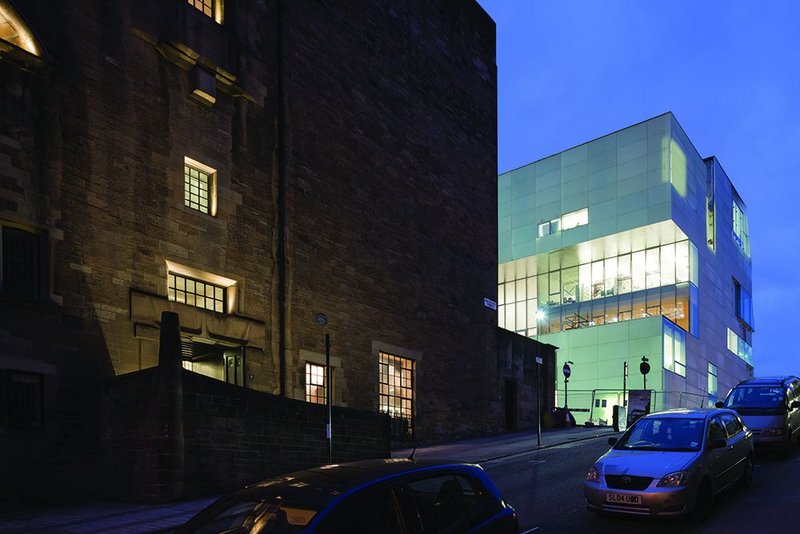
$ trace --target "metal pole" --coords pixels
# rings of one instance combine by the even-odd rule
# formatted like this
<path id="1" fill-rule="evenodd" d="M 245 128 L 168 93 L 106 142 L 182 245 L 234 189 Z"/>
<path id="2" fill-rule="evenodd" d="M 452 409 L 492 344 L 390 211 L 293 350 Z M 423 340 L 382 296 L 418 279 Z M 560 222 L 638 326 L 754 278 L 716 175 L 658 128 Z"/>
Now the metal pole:
<path id="1" fill-rule="evenodd" d="M 330 360 L 330 334 L 326 332 L 325 337 L 326 369 L 326 392 L 327 414 L 327 420 L 326 433 L 328 448 L 328 463 L 332 465 L 332 382 Z"/>
<path id="2" fill-rule="evenodd" d="M 569 378 L 567 377 L 566 376 L 564 380 L 565 386 L 565 410 L 568 409 L 568 382 Z"/>
<path id="3" fill-rule="evenodd" d="M 541 423 L 541 401 L 542 397 L 541 390 L 541 360 L 537 355 L 537 424 L 537 446 L 541 447 L 541 437 L 542 432 Z M 538 352 L 538 341 L 537 343 L 537 354 Z"/>
<path id="4" fill-rule="evenodd" d="M 628 364 L 627 360 L 624 364 L 623 387 L 623 394 L 622 403 L 623 407 L 626 406 L 627 383 L 628 371 Z"/>

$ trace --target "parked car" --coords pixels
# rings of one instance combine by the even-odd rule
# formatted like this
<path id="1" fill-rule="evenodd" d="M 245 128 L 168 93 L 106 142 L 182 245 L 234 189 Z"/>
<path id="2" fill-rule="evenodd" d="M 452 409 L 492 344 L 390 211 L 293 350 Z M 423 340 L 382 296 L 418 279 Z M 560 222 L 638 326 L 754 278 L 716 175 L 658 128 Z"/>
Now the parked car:
<path id="1" fill-rule="evenodd" d="M 715 404 L 719 407 L 723 407 L 735 410 L 741 417 L 746 426 L 753 433 L 756 447 L 770 448 L 780 451 L 787 456 L 791 453 L 792 444 L 800 437 L 800 378 L 793 376 L 754 378 L 741 382 L 730 391 L 724 401 Z"/>
<path id="2" fill-rule="evenodd" d="M 408 459 L 385 459 L 322 466 L 268 479 L 236 491 L 214 502 L 176 531 L 180 533 L 325 533 L 357 532 L 388 534 L 442 532 L 476 532 L 519 533 L 518 521 L 515 511 L 504 501 L 495 485 L 479 465 Z"/>
<path id="3" fill-rule="evenodd" d="M 750 486 L 753 474 L 753 436 L 733 409 L 707 409 L 678 409 L 652 413 L 639 418 L 619 439 L 610 438 L 611 449 L 597 460 L 588 473 L 584 482 L 584 492 L 589 510 L 593 511 L 655 516 L 668 516 L 694 513 L 701 517 L 707 514 L 712 499 L 724 489 L 738 482 L 743 486 Z"/>

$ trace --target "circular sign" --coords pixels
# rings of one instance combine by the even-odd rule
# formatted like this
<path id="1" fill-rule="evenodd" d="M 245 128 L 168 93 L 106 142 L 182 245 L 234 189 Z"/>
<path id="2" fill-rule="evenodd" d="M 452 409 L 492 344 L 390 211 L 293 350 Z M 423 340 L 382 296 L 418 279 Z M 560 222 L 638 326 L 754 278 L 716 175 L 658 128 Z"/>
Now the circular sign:
<path id="1" fill-rule="evenodd" d="M 565 363 L 562 370 L 565 377 L 565 378 L 569 378 L 571 374 L 571 370 L 570 366 L 566 363 Z"/>
<path id="2" fill-rule="evenodd" d="M 322 313 L 318 313 L 315 317 L 315 322 L 320 325 L 323 326 L 327 324 L 327 319 L 326 315 Z"/>
<path id="3" fill-rule="evenodd" d="M 645 375 L 649 373 L 650 369 L 650 364 L 644 361 L 640 363 L 640 370 L 641 374 Z"/>

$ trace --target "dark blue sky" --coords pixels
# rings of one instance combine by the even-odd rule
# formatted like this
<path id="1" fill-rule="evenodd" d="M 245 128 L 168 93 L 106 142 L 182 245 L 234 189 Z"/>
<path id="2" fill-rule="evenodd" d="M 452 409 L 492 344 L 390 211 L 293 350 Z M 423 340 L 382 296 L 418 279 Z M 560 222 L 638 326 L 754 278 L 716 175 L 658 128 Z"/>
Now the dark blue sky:
<path id="1" fill-rule="evenodd" d="M 800 303 L 800 49 L 800 2 L 793 0 L 680 0 L 659 2 L 643 0 L 477 0 L 497 24 L 499 132 L 499 172 L 503 172 L 671 110 L 703 157 L 716 155 L 747 205 L 752 249 L 755 328 L 753 347 L 756 375 L 800 374 L 800 329 L 800 314 L 791 303 Z"/>

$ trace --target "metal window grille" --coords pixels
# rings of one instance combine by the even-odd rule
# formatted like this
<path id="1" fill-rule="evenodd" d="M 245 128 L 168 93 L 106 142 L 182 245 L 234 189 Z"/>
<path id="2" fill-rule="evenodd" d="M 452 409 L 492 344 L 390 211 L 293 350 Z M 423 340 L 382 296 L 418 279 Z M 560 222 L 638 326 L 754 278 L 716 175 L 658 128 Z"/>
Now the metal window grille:
<path id="1" fill-rule="evenodd" d="M 322 404 L 326 404 L 327 394 L 326 386 L 325 367 L 320 365 L 316 365 L 311 363 L 306 363 L 305 372 L 306 381 L 305 386 L 305 396 L 307 402 Z"/>
<path id="2" fill-rule="evenodd" d="M 205 309 L 221 313 L 225 313 L 225 305 L 227 288 L 209 283 L 204 281 L 191 278 L 171 272 L 168 275 L 168 296 L 169 300 L 178 302 Z"/>
<path id="3" fill-rule="evenodd" d="M 381 352 L 380 356 L 379 373 L 380 390 L 379 395 L 379 405 L 381 411 L 389 414 L 393 419 L 393 434 L 398 437 L 413 436 L 414 411 L 413 407 L 414 395 L 413 381 L 414 377 L 414 361 L 410 359 L 396 356 Z"/>
<path id="4" fill-rule="evenodd" d="M 188 3 L 206 15 L 213 18 L 214 14 L 214 6 L 215 0 L 188 0 Z"/>
<path id="5" fill-rule="evenodd" d="M 17 228 L 2 227 L 2 289 L 4 293 L 18 296 L 35 297 L 39 295 L 39 239 L 37 235 Z"/>
<path id="6" fill-rule="evenodd" d="M 42 426 L 42 397 L 43 393 L 42 382 L 42 376 L 37 374 L 20 372 L 10 372 L 7 377 L 7 409 L 9 426 L 33 428 Z"/>
<path id="7" fill-rule="evenodd" d="M 204 213 L 208 214 L 210 207 L 210 196 L 211 174 L 188 164 L 184 165 L 184 201 L 186 206 Z"/>

